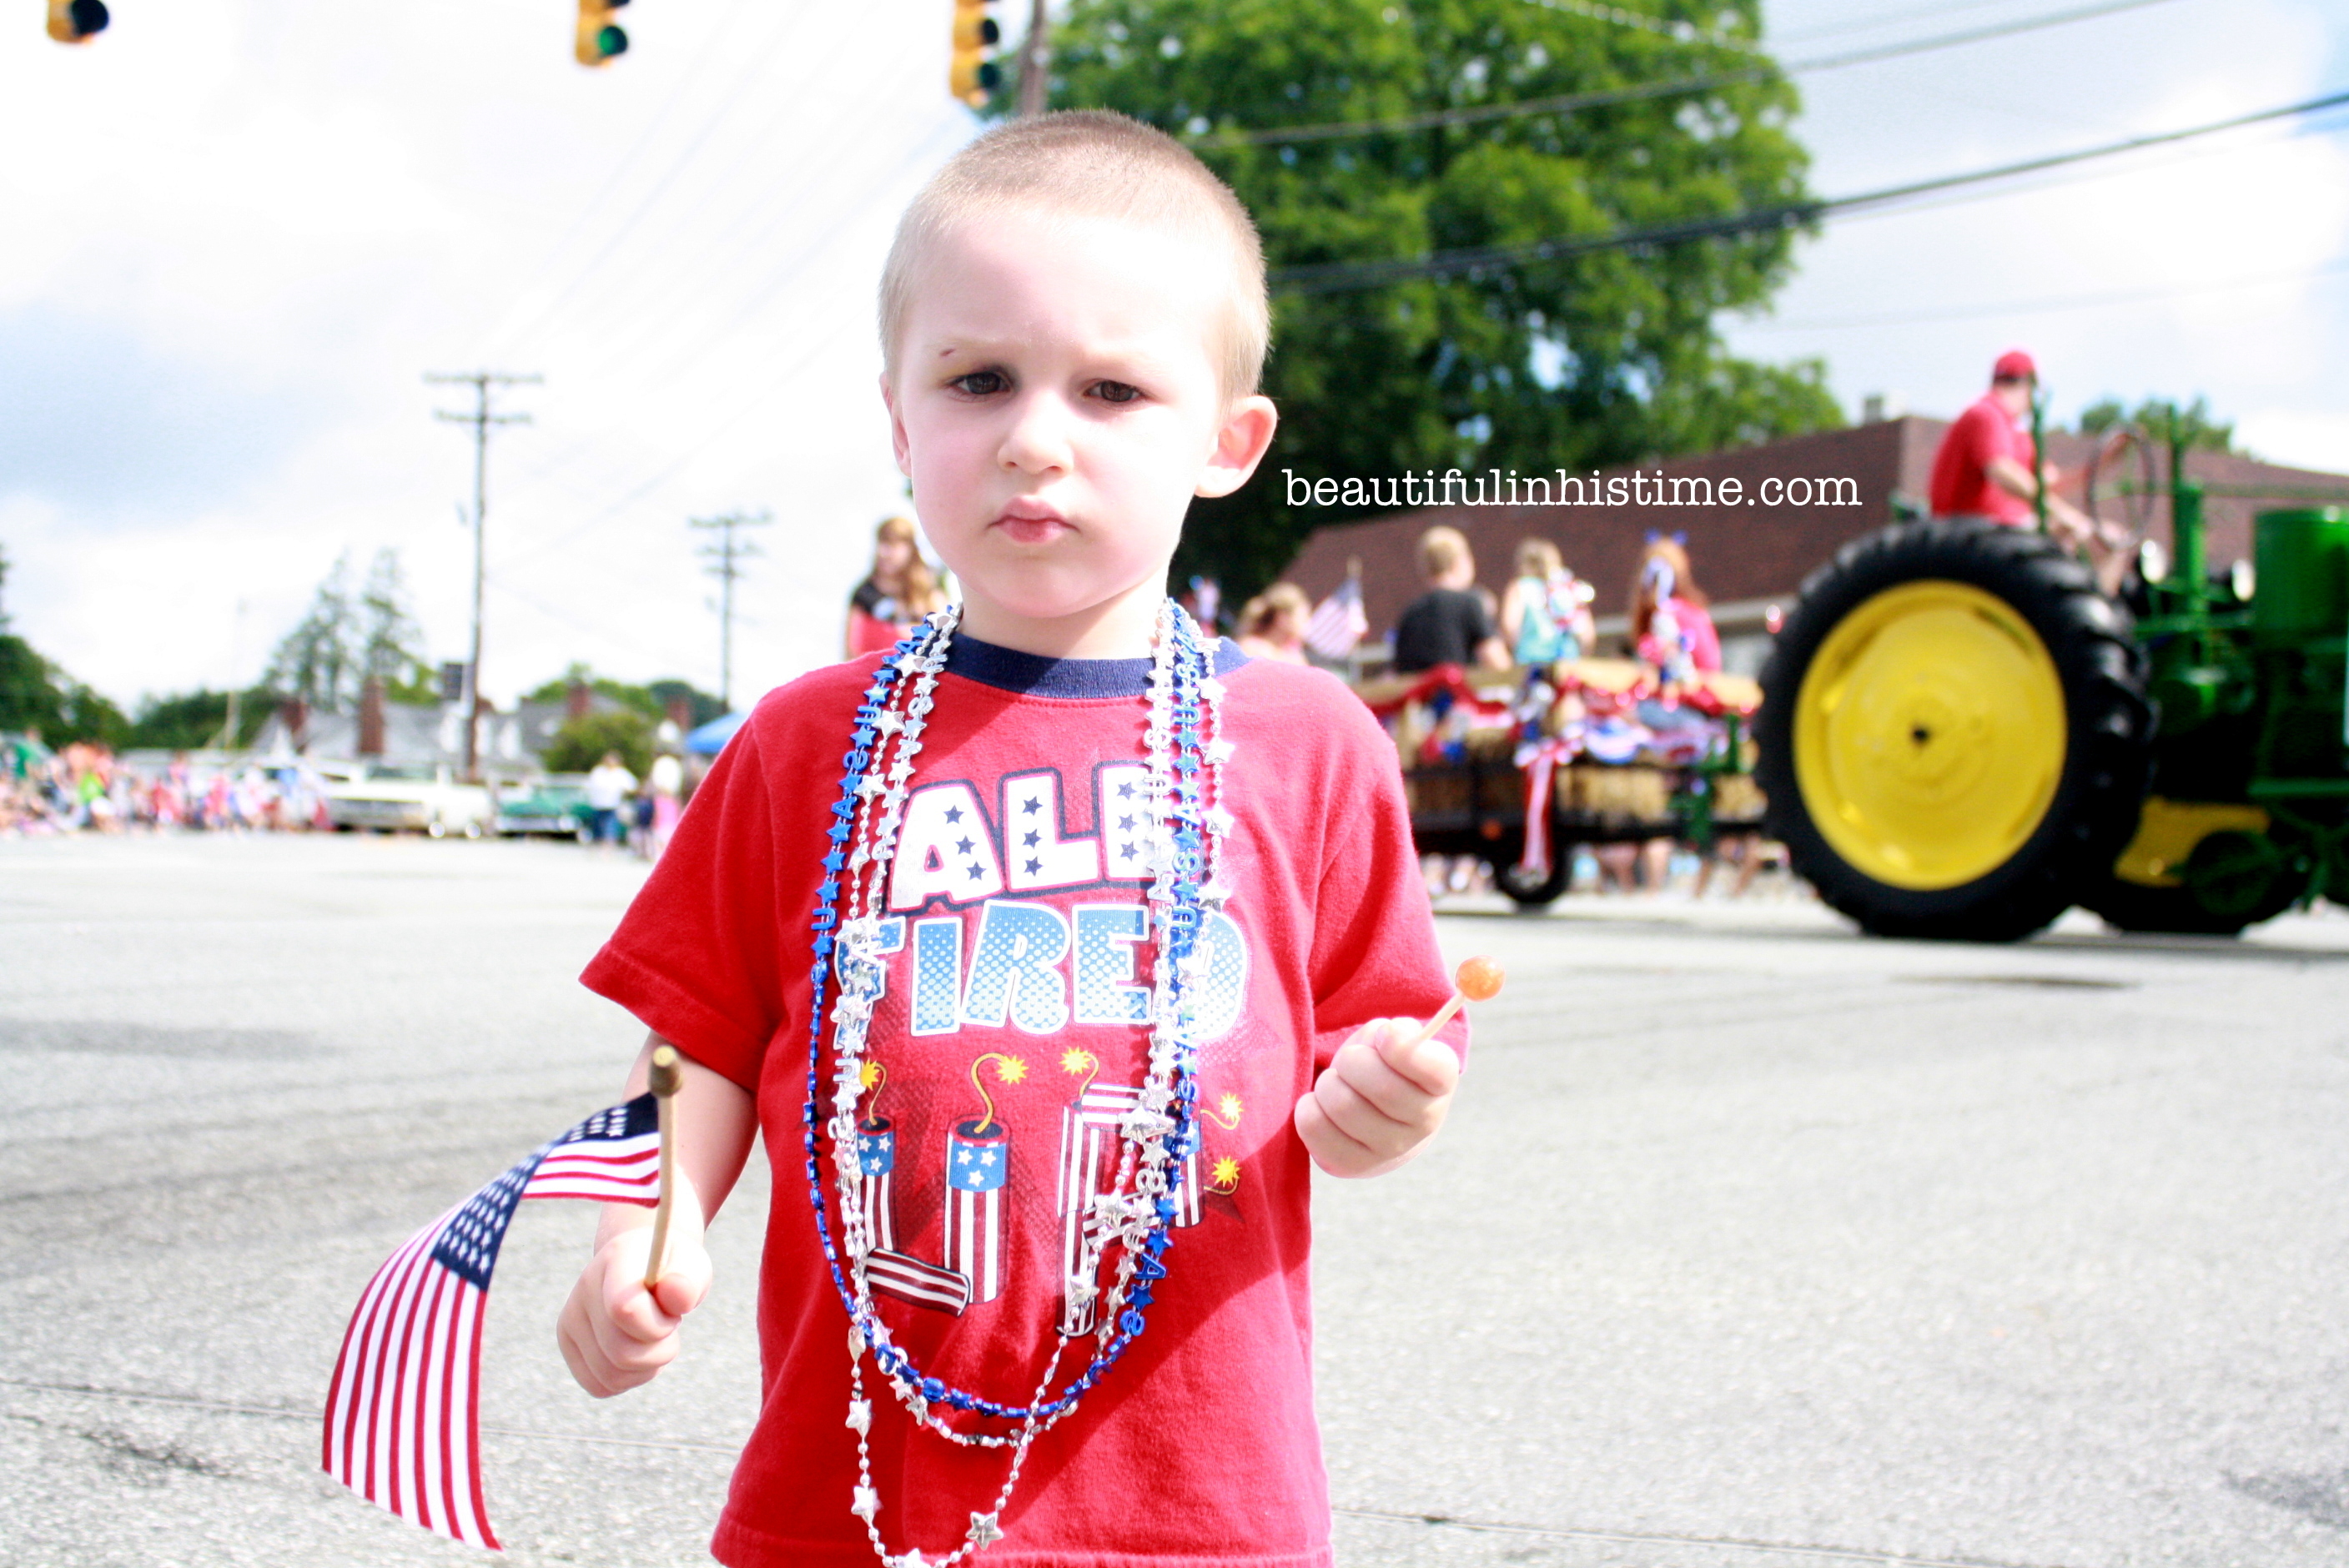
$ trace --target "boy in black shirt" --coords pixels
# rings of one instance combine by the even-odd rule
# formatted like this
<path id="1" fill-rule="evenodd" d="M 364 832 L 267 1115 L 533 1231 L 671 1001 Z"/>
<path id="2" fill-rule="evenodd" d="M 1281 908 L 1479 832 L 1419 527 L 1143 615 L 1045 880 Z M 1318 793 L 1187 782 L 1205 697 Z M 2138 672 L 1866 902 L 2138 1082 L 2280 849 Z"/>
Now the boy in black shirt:
<path id="1" fill-rule="evenodd" d="M 1485 601 L 1473 590 L 1476 571 L 1465 537 L 1451 527 L 1440 525 L 1428 530 L 1418 542 L 1419 564 L 1429 589 L 1405 608 L 1396 626 L 1392 668 L 1395 674 L 1414 674 L 1441 665 L 1481 663 L 1492 668 L 1506 668 L 1512 663 L 1507 650 L 1495 634 Z"/>

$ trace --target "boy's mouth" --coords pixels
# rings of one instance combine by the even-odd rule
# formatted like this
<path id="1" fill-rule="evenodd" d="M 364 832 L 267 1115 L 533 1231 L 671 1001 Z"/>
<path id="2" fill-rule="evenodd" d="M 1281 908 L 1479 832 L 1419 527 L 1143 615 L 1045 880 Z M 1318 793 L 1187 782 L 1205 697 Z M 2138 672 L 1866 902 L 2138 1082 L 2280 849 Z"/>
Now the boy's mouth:
<path id="1" fill-rule="evenodd" d="M 1042 503 L 1031 501 L 1015 501 L 999 514 L 995 526 L 1014 542 L 1025 545 L 1047 543 L 1073 531 L 1067 520 L 1054 509 Z"/>

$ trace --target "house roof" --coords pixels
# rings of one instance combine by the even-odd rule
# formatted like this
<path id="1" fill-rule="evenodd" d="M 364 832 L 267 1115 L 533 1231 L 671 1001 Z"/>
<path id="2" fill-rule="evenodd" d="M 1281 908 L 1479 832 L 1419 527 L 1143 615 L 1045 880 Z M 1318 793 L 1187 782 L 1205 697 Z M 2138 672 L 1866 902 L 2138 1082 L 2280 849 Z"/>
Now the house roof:
<path id="1" fill-rule="evenodd" d="M 1415 541 L 1431 525 L 1450 524 L 1468 537 L 1482 585 L 1497 592 L 1506 586 L 1520 541 L 1536 536 L 1557 543 L 1568 567 L 1598 587 L 1600 615 L 1625 612 L 1639 556 L 1651 531 L 1685 534 L 1695 579 L 1715 602 L 1791 601 L 1806 577 L 1842 545 L 1894 520 L 1894 498 L 1921 507 L 1933 457 L 1949 421 L 1912 416 L 1737 449 L 1611 469 L 1577 477 L 1586 498 L 1639 476 L 1644 490 L 1676 487 L 1683 498 L 1710 493 L 1710 504 L 1524 504 L 1528 476 L 1517 475 L 1519 504 L 1431 506 L 1365 521 L 1327 525 L 1310 535 L 1285 575 L 1318 602 L 1344 581 L 1350 561 L 1360 560 L 1365 610 L 1374 637 L 1383 635 L 1423 587 L 1415 562 Z M 2349 489 L 2349 477 L 2283 467 L 2241 457 L 2198 451 L 2189 456 L 2188 473 L 2217 490 Z M 2251 517 L 2272 507 L 2316 502 L 2213 494 L 2208 500 L 2209 557 L 2215 567 L 2251 555 Z M 1764 480 L 1848 480 L 1849 504 L 1760 505 Z M 2047 455 L 2065 477 L 2076 473 L 2095 449 L 2090 438 L 2051 431 Z M 1508 494 L 1507 473 L 1463 476 L 1489 498 Z M 2168 505 L 2165 497 L 2151 505 L 2151 534 L 2168 543 Z M 2058 492 L 2077 500 L 2077 485 L 2059 479 Z M 2120 504 L 2105 500 L 2098 509 L 2107 517 L 2121 515 Z M 1723 501 L 1726 481 L 1734 481 L 1739 501 Z M 2107 468 L 2103 494 L 2123 476 Z"/>
<path id="2" fill-rule="evenodd" d="M 465 738 L 462 705 L 414 705 L 386 702 L 382 760 L 388 763 L 463 763 Z M 524 701 L 511 709 L 484 712 L 481 742 L 484 766 L 533 767 L 569 714 L 566 701 Z M 303 737 L 289 734 L 282 709 L 270 715 L 254 739 L 253 749 L 259 754 L 347 758 L 358 756 L 357 715 L 310 713 Z M 618 710 L 626 706 L 599 692 L 589 696 L 590 711 Z"/>

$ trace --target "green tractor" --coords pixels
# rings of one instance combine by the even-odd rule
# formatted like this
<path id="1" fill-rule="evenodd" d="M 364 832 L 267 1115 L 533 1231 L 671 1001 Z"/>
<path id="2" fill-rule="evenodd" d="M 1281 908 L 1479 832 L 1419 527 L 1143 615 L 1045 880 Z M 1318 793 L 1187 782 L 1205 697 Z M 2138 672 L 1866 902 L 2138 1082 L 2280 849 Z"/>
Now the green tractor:
<path id="1" fill-rule="evenodd" d="M 2168 451 L 2174 562 L 2147 543 L 2118 600 L 2102 593 L 2091 571 L 2041 531 L 1957 518 L 1903 522 L 1848 544 L 1806 583 L 1763 674 L 1756 776 L 1768 799 L 1767 828 L 1826 902 L 1873 934 L 2002 942 L 2033 934 L 2077 903 L 2124 931 L 2229 934 L 2320 896 L 2349 903 L 2349 518 L 2334 507 L 2265 511 L 2255 519 L 2254 569 L 2213 577 L 2207 563 L 2202 486 L 2185 478 L 2181 446 Z"/>

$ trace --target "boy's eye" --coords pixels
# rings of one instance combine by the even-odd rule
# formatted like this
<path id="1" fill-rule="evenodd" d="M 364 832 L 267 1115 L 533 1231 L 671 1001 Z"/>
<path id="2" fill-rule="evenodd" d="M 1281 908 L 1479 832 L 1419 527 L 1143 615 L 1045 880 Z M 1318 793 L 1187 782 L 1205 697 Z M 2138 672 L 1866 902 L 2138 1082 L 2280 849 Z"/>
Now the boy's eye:
<path id="1" fill-rule="evenodd" d="M 1092 389 L 1092 395 L 1105 402 L 1116 405 L 1127 404 L 1139 399 L 1143 395 L 1140 389 L 1128 384 L 1112 381 L 1103 381 L 1096 384 Z"/>
<path id="2" fill-rule="evenodd" d="M 989 369 L 976 371 L 955 378 L 948 385 L 967 396 L 984 397 L 1003 390 L 1008 384 L 1000 372 Z"/>

